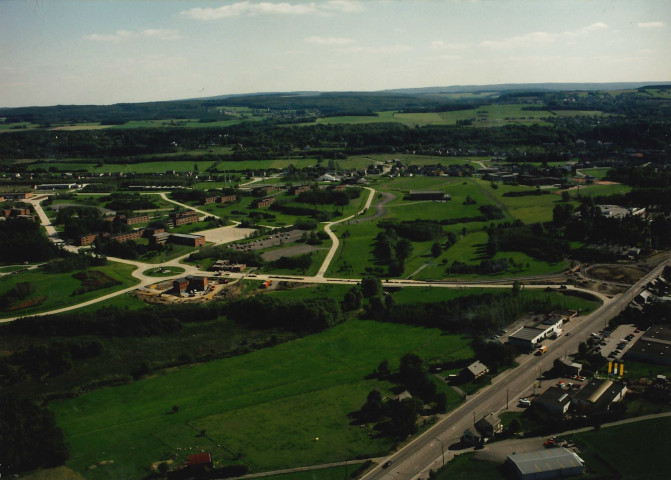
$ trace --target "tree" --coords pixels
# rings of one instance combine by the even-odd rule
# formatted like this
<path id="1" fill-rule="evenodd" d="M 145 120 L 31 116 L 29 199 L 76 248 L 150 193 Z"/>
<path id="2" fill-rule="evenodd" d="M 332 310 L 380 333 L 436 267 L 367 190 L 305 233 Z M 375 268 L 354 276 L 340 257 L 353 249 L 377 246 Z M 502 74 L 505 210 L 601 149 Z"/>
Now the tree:
<path id="1" fill-rule="evenodd" d="M 434 242 L 431 248 L 431 253 L 434 258 L 435 258 L 439 257 L 442 253 L 442 249 L 441 245 L 438 242 Z"/>
<path id="2" fill-rule="evenodd" d="M 376 276 L 369 275 L 362 278 L 361 285 L 362 292 L 364 297 L 369 298 L 374 296 L 380 293 L 381 289 L 381 282 L 380 278 Z"/>
<path id="3" fill-rule="evenodd" d="M 377 368 L 377 372 L 380 377 L 384 377 L 388 376 L 390 372 L 388 360 L 384 359 L 380 363 Z"/>
<path id="4" fill-rule="evenodd" d="M 377 390 L 372 390 L 367 397 L 366 403 L 360 408 L 360 419 L 365 422 L 373 422 L 379 420 L 383 416 L 384 406 L 381 393 Z"/>
<path id="5" fill-rule="evenodd" d="M 570 200 L 570 193 L 567 191 L 563 191 L 561 195 L 562 199 L 562 201 L 567 202 Z"/>
<path id="6" fill-rule="evenodd" d="M 521 285 L 519 281 L 515 280 L 513 283 L 512 290 L 512 292 L 514 296 L 518 296 L 521 290 Z"/>
<path id="7" fill-rule="evenodd" d="M 447 410 L 447 397 L 445 393 L 443 392 L 439 392 L 441 393 L 436 394 L 434 398 L 434 400 L 436 404 L 436 410 L 441 413 L 445 413 Z"/>

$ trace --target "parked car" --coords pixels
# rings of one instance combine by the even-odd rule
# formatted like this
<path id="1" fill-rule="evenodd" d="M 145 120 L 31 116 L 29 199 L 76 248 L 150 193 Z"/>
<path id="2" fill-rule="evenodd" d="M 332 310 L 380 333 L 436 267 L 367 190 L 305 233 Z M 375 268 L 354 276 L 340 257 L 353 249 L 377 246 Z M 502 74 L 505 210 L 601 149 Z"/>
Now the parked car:
<path id="1" fill-rule="evenodd" d="M 522 406 L 527 407 L 531 405 L 531 401 L 529 399 L 525 398 L 520 398 L 519 401 L 519 405 Z"/>

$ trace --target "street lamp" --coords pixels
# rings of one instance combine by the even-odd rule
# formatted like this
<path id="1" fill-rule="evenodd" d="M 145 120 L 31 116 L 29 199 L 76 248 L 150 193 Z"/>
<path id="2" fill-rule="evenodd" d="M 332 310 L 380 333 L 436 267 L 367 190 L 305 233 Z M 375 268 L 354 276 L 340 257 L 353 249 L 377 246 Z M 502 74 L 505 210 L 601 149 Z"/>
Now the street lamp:
<path id="1" fill-rule="evenodd" d="M 443 441 L 439 439 L 436 437 L 433 438 L 441 443 L 442 461 L 442 466 L 445 467 L 444 447 Z"/>

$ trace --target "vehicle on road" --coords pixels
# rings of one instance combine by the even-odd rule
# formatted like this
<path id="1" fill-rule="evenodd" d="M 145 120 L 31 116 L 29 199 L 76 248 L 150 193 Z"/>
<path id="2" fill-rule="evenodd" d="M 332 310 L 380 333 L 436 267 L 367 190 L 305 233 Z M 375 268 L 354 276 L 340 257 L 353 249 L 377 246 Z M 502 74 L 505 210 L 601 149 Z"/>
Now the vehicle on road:
<path id="1" fill-rule="evenodd" d="M 542 355 L 547 352 L 548 348 L 548 347 L 543 345 L 538 348 L 536 355 Z"/>
<path id="2" fill-rule="evenodd" d="M 390 460 L 386 462 L 382 465 L 382 468 L 385 469 L 392 465 L 392 461 Z"/>
<path id="3" fill-rule="evenodd" d="M 525 398 L 520 398 L 519 401 L 519 405 L 527 407 L 531 405 L 531 401 L 529 399 Z"/>

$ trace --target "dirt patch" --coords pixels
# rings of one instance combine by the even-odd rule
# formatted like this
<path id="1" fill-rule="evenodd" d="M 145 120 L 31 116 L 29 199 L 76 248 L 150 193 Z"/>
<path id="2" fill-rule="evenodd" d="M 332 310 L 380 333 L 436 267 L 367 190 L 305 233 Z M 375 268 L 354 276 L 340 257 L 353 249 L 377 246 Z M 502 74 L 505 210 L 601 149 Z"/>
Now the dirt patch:
<path id="1" fill-rule="evenodd" d="M 24 300 L 6 309 L 8 311 L 14 311 L 34 307 L 38 306 L 48 299 L 45 295 L 36 297 Z"/>
<path id="2" fill-rule="evenodd" d="M 21 477 L 25 480 L 85 480 L 83 476 L 68 467 L 62 466 L 54 468 L 40 470 Z"/>
<path id="3" fill-rule="evenodd" d="M 622 265 L 598 265 L 589 268 L 586 273 L 590 277 L 600 280 L 620 283 L 633 284 L 641 278 L 646 272 L 645 270 L 636 266 Z"/>
<path id="4" fill-rule="evenodd" d="M 74 278 L 81 281 L 82 285 L 73 292 L 72 296 L 83 294 L 88 292 L 111 287 L 122 284 L 118 281 L 99 271 L 93 270 L 92 271 L 82 272 L 73 275 Z"/>
<path id="5" fill-rule="evenodd" d="M 309 252 L 320 250 L 324 250 L 324 248 L 316 246 L 304 244 L 300 244 L 278 249 L 265 252 L 261 255 L 264 261 L 271 261 L 279 259 L 281 257 L 291 257 L 311 253 Z"/>

